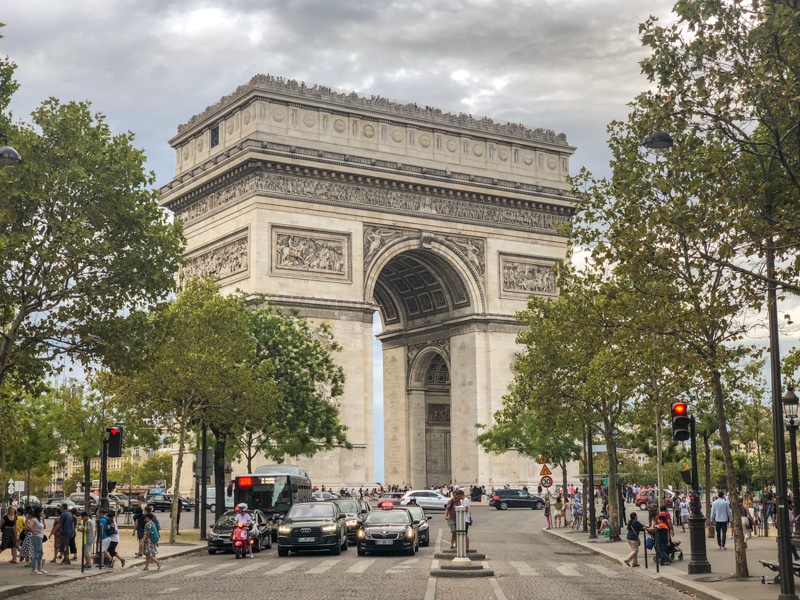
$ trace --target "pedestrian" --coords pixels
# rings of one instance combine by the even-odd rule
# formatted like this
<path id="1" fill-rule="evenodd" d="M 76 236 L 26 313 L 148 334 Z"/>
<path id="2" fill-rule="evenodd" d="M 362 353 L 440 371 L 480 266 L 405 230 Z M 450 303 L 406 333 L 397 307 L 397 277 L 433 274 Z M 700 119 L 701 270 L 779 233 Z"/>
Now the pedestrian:
<path id="1" fill-rule="evenodd" d="M 32 511 L 28 508 L 25 512 L 25 516 L 22 524 L 22 528 L 19 527 L 19 518 L 18 521 L 18 534 L 20 541 L 20 559 L 23 566 L 27 566 L 32 562 L 34 555 L 34 551 L 32 537 L 29 532 L 29 523 L 32 518 Z"/>
<path id="2" fill-rule="evenodd" d="M 134 528 L 133 535 L 137 537 L 138 545 L 138 549 L 134 557 L 140 557 L 144 555 L 143 547 L 146 521 L 144 513 L 139 505 L 134 510 L 134 515 L 133 519 L 135 527 Z"/>
<path id="3" fill-rule="evenodd" d="M 158 543 L 154 540 L 159 539 L 159 535 L 158 530 L 154 522 L 152 513 L 145 513 L 143 517 L 145 524 L 142 547 L 142 551 L 146 560 L 144 570 L 149 570 L 149 563 L 154 561 L 160 571 L 161 563 L 156 557 L 158 550 Z"/>
<path id="4" fill-rule="evenodd" d="M 448 501 L 445 506 L 445 518 L 451 534 L 450 548 L 453 549 L 456 547 L 456 514 L 455 507 L 458 506 L 458 500 L 455 494 Z"/>
<path id="5" fill-rule="evenodd" d="M 728 525 L 732 520 L 732 512 L 728 503 L 725 499 L 725 493 L 720 491 L 717 498 L 711 505 L 710 521 L 715 524 L 717 542 L 719 550 L 724 550 L 727 538 L 727 531 Z"/>
<path id="6" fill-rule="evenodd" d="M 741 498 L 739 506 L 744 537 L 744 547 L 747 548 L 747 541 L 750 539 L 753 528 L 753 520 L 751 516 L 749 508 L 744 503 Z"/>
<path id="7" fill-rule="evenodd" d="M 455 506 L 465 506 L 465 536 L 466 550 L 468 553 L 470 543 L 468 533 L 472 521 L 470 509 L 470 503 L 465 494 L 464 489 L 458 488 L 455 492 L 455 499 L 457 503 Z"/>
<path id="8" fill-rule="evenodd" d="M 113 513 L 109 513 L 107 516 L 109 520 L 107 527 L 109 530 L 109 537 L 110 541 L 107 553 L 110 557 L 110 562 L 113 566 L 113 561 L 117 558 L 120 562 L 122 568 L 125 568 L 126 560 L 118 554 L 116 550 L 120 540 L 118 526 Z"/>
<path id="9" fill-rule="evenodd" d="M 62 535 L 60 517 L 62 513 L 61 507 L 57 507 L 56 512 L 56 519 L 51 530 L 51 537 L 53 541 L 54 552 L 53 557 L 50 562 L 53 563 L 57 563 L 61 552 Z"/>
<path id="10" fill-rule="evenodd" d="M 72 556 L 71 560 L 77 560 L 77 547 L 76 540 L 77 530 L 77 526 L 79 522 L 79 516 L 77 510 L 77 508 L 73 506 L 69 510 L 72 515 L 73 525 L 73 533 L 69 541 L 69 551 Z"/>
<path id="11" fill-rule="evenodd" d="M 644 529 L 643 525 L 639 522 L 635 513 L 630 513 L 626 538 L 631 548 L 629 555 L 625 558 L 623 562 L 630 567 L 639 567 L 638 560 L 638 553 L 641 543 L 640 534 Z"/>
<path id="12" fill-rule="evenodd" d="M 69 510 L 67 504 L 62 504 L 61 509 L 61 513 L 59 517 L 58 522 L 61 534 L 60 543 L 61 554 L 63 558 L 62 563 L 67 565 L 71 564 L 70 557 L 70 544 L 74 545 L 75 523 L 74 516 Z"/>
<path id="13" fill-rule="evenodd" d="M 685 532 L 685 527 L 688 522 L 690 514 L 690 507 L 689 500 L 685 494 L 680 501 L 680 508 L 681 520 L 680 522 L 684 532 Z"/>
<path id="14" fill-rule="evenodd" d="M 179 526 L 180 528 L 180 520 L 183 509 L 183 502 L 179 495 L 177 505 L 177 511 L 178 517 L 175 524 L 176 535 L 180 535 Z"/>
<path id="15" fill-rule="evenodd" d="M 111 543 L 111 535 L 113 531 L 110 527 L 110 517 L 102 507 L 97 513 L 100 518 L 98 524 L 98 530 L 96 534 L 101 539 L 101 552 L 99 568 L 101 569 L 105 568 L 113 563 L 113 557 L 110 555 L 109 550 Z"/>
<path id="16" fill-rule="evenodd" d="M 10 564 L 19 564 L 17 557 L 17 546 L 18 542 L 17 525 L 16 508 L 12 506 L 8 508 L 6 515 L 3 518 L 0 527 L 1 534 L 0 539 L 0 553 L 7 549 L 11 550 L 12 558 Z"/>
<path id="17" fill-rule="evenodd" d="M 561 495 L 557 495 L 555 501 L 553 505 L 554 513 L 554 520 L 555 528 L 560 528 L 562 525 L 562 520 L 563 516 L 562 514 L 563 508 L 563 504 Z"/>
<path id="18" fill-rule="evenodd" d="M 551 523 L 551 505 L 549 499 L 546 499 L 544 506 L 544 514 L 546 521 L 547 526 L 546 529 L 549 530 L 552 528 Z"/>
<path id="19" fill-rule="evenodd" d="M 82 556 L 85 569 L 91 569 L 93 565 L 93 551 L 95 540 L 95 524 L 94 520 L 90 518 L 88 512 L 84 511 L 80 514 L 81 523 L 80 528 L 82 535 Z"/>
<path id="20" fill-rule="evenodd" d="M 32 574 L 37 575 L 48 573 L 42 569 L 44 552 L 43 550 L 44 534 L 44 524 L 41 517 L 42 510 L 41 506 L 35 506 L 32 510 L 31 517 L 26 526 L 28 534 L 26 537 L 30 537 L 33 550 L 33 556 L 31 562 L 32 570 Z"/>

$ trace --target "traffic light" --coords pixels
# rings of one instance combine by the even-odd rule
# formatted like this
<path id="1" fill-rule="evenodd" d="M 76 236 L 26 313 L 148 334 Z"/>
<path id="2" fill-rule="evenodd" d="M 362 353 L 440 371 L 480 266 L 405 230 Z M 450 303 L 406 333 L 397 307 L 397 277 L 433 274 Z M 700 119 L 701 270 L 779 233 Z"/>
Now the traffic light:
<path id="1" fill-rule="evenodd" d="M 680 473 L 681 476 L 684 482 L 688 485 L 692 485 L 692 472 L 690 468 L 691 467 L 686 466 Z"/>
<path id="2" fill-rule="evenodd" d="M 116 482 L 114 481 L 108 481 L 106 485 L 107 490 L 107 494 L 111 493 L 115 490 L 116 486 Z"/>
<path id="3" fill-rule="evenodd" d="M 672 419 L 673 439 L 676 441 L 687 441 L 690 437 L 690 420 L 688 414 L 688 408 L 686 402 L 675 402 L 671 408 Z"/>
<path id="4" fill-rule="evenodd" d="M 108 452 L 107 456 L 113 458 L 122 456 L 123 439 L 123 427 L 120 425 L 115 425 L 107 429 L 108 437 Z"/>

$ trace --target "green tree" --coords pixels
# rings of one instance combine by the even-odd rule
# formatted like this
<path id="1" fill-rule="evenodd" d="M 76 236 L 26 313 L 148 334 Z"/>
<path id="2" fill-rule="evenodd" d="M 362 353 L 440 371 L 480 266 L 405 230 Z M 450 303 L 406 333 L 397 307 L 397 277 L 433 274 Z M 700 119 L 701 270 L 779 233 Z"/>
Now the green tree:
<path id="1" fill-rule="evenodd" d="M 138 468 L 135 479 L 135 484 L 142 485 L 153 485 L 160 481 L 167 482 L 173 481 L 172 473 L 173 467 L 173 463 L 172 456 L 167 453 L 158 453 L 145 460 Z"/>
<path id="2" fill-rule="evenodd" d="M 14 147 L 24 156 L 23 164 L 0 170 L 0 309 L 0 384 L 10 377 L 28 387 L 40 384 L 43 375 L 57 367 L 59 356 L 68 355 L 87 364 L 113 358 L 125 343 L 129 321 L 122 316 L 131 309 L 152 306 L 173 290 L 183 244 L 180 221 L 171 222 L 158 205 L 154 175 L 144 170 L 144 153 L 134 147 L 132 133 L 113 134 L 103 115 L 92 115 L 89 102 L 62 103 L 51 97 L 32 113 L 32 123 L 19 123 L 12 132 Z M 13 81 L 14 63 L 0 60 L 0 127 L 8 121 L 5 111 L 17 84 Z"/>

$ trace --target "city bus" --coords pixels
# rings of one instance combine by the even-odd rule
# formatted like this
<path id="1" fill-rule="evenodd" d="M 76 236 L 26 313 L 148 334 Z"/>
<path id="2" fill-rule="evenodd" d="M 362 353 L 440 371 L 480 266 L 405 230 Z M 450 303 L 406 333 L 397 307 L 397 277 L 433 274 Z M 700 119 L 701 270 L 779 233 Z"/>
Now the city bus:
<path id="1" fill-rule="evenodd" d="M 272 522 L 272 540 L 277 542 L 277 525 L 285 516 L 293 504 L 313 500 L 311 482 L 306 470 L 293 465 L 266 465 L 256 468 L 254 473 L 236 476 L 234 490 L 234 504 L 246 503 L 250 510 L 260 509 Z"/>

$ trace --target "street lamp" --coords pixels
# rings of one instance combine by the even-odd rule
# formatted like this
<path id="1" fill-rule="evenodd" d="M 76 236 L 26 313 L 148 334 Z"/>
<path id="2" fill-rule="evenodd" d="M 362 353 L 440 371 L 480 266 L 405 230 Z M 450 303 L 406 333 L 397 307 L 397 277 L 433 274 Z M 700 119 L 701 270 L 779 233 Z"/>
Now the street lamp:
<path id="1" fill-rule="evenodd" d="M 766 278 L 769 283 L 766 291 L 770 353 L 775 471 L 775 478 L 777 513 L 774 518 L 776 519 L 780 590 L 778 600 L 798 600 L 795 590 L 793 567 L 790 544 L 791 540 L 788 515 L 786 510 L 787 498 L 787 483 L 785 453 L 785 443 L 782 425 L 783 417 L 782 410 L 783 400 L 780 393 L 781 389 L 780 355 L 777 305 L 774 238 L 771 230 L 765 247 L 766 269 Z M 673 145 L 673 140 L 666 132 L 657 131 L 643 141 L 643 146 L 662 154 Z M 762 207 L 765 220 L 772 226 L 772 200 L 768 178 Z"/>
<path id="2" fill-rule="evenodd" d="M 0 139 L 4 145 L 0 149 L 0 166 L 10 166 L 19 164 L 22 160 L 20 154 L 13 148 L 8 146 L 8 137 L 4 132 L 0 131 Z"/>
<path id="3" fill-rule="evenodd" d="M 796 433 L 800 424 L 798 420 L 798 397 L 794 392 L 793 386 L 788 386 L 786 394 L 782 397 L 783 413 L 786 420 L 786 427 L 790 435 L 790 445 L 791 461 L 794 528 L 791 542 L 796 548 L 800 546 L 800 519 L 797 518 L 800 514 L 800 482 L 798 479 L 798 463 L 796 439 Z"/>

